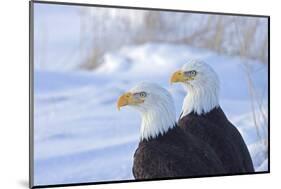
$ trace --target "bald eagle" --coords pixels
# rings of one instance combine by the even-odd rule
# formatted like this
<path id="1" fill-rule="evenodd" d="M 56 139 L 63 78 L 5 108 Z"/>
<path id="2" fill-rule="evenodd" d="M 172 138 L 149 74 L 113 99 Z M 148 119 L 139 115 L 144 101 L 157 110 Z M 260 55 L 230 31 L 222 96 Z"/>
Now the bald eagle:
<path id="1" fill-rule="evenodd" d="M 181 115 L 177 124 L 187 133 L 191 133 L 195 136 L 208 143 L 216 152 L 223 164 L 228 174 L 243 173 L 247 173 L 254 172 L 254 169 L 251 157 L 247 147 L 241 135 L 237 129 L 227 118 L 219 104 L 219 78 L 213 69 L 207 64 L 199 60 L 193 60 L 186 64 L 178 71 L 173 74 L 171 78 L 171 83 L 180 82 L 183 86 L 187 93 L 183 103 Z"/>
<path id="2" fill-rule="evenodd" d="M 140 131 L 140 141 L 134 155 L 133 172 L 135 179 L 149 179 L 162 178 L 185 177 L 212 175 L 225 173 L 223 166 L 216 154 L 209 145 L 198 140 L 189 133 L 185 133 L 176 125 L 176 115 L 173 100 L 169 92 L 155 84 L 149 83 L 141 83 L 119 97 L 117 104 L 118 108 L 129 105 L 139 111 L 142 119 Z"/>

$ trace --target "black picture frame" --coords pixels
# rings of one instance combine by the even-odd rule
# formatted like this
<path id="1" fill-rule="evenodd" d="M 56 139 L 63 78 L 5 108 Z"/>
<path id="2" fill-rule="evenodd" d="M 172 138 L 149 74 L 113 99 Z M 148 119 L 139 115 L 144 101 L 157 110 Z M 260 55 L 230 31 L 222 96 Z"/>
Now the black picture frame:
<path id="1" fill-rule="evenodd" d="M 270 173 L 270 109 L 270 16 L 266 15 L 250 14 L 233 13 L 217 12 L 195 11 L 189 10 L 166 9 L 158 8 L 138 7 L 124 6 L 106 5 L 98 4 L 73 3 L 67 2 L 44 1 L 33 1 L 29 1 L 29 188 L 40 188 L 63 187 L 71 186 L 94 185 L 102 184 L 125 183 L 134 182 L 153 181 L 168 180 L 181 179 L 196 178 L 213 177 L 245 175 L 249 175 L 266 174 Z M 175 12 L 179 12 L 201 14 L 225 15 L 236 16 L 257 17 L 266 18 L 268 21 L 268 171 L 257 172 L 251 173 L 228 174 L 224 174 L 209 176 L 180 177 L 176 178 L 153 179 L 135 180 L 106 181 L 98 182 L 77 183 L 65 184 L 43 185 L 34 185 L 33 175 L 34 173 L 33 169 L 34 167 L 34 148 L 33 150 L 34 142 L 34 57 L 33 59 L 34 51 L 34 4 L 49 4 L 60 5 L 79 6 L 92 7 L 115 8 L 121 9 L 144 10 L 162 11 Z"/>

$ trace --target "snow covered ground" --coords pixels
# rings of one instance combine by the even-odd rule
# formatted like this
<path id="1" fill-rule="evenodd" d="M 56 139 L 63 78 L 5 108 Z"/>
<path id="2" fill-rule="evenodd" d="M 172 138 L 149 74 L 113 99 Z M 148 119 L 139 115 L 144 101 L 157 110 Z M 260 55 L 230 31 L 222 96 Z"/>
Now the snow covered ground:
<path id="1" fill-rule="evenodd" d="M 177 109 L 177 116 L 180 112 L 183 98 L 185 94 L 180 85 L 169 85 L 169 76 L 189 59 L 199 58 L 211 65 L 218 72 L 221 82 L 221 105 L 228 117 L 240 130 L 249 148 L 256 171 L 263 171 L 268 169 L 267 162 L 267 124 L 262 118 L 257 105 L 256 107 L 258 124 L 263 125 L 258 134 L 253 119 L 251 103 L 246 76 L 243 63 L 247 63 L 251 69 L 251 75 L 258 99 L 264 99 L 261 105 L 267 116 L 267 67 L 255 61 L 219 55 L 215 53 L 201 49 L 192 48 L 188 46 L 156 43 L 150 43 L 139 46 L 127 46 L 116 52 L 109 53 L 104 56 L 104 64 L 93 72 L 71 71 L 58 72 L 36 68 L 34 81 L 35 89 L 34 110 L 35 158 L 35 185 L 57 184 L 85 182 L 111 181 L 133 179 L 132 172 L 132 165 L 133 155 L 138 143 L 140 120 L 138 113 L 129 108 L 124 108 L 119 112 L 116 107 L 116 101 L 119 95 L 141 81 L 148 81 L 157 83 L 169 90 L 173 95 Z"/>

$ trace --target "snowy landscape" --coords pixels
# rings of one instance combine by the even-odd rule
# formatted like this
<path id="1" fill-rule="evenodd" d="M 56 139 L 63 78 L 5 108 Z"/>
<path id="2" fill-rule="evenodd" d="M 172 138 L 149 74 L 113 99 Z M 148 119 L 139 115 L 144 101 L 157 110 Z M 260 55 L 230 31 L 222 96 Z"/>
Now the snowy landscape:
<path id="1" fill-rule="evenodd" d="M 67 20 L 66 16 L 60 17 L 62 9 L 52 12 L 52 17 L 57 16 L 55 22 L 43 7 L 38 6 L 35 12 L 35 26 L 42 24 L 44 19 L 53 24 L 54 28 L 49 29 L 50 41 L 43 41 L 38 36 L 42 27 L 35 27 L 34 114 L 34 177 L 35 185 L 44 185 L 112 181 L 133 179 L 132 171 L 133 155 L 139 141 L 140 117 L 138 113 L 132 109 L 126 107 L 118 111 L 116 105 L 117 100 L 120 95 L 141 81 L 147 81 L 157 83 L 170 91 L 176 104 L 177 114 L 179 116 L 185 93 L 180 85 L 169 85 L 170 75 L 190 59 L 200 59 L 211 65 L 218 74 L 221 82 L 220 103 L 222 108 L 230 120 L 240 131 L 250 151 L 256 171 L 268 171 L 268 165 L 268 132 L 267 118 L 268 112 L 268 65 L 260 60 L 219 53 L 209 49 L 196 47 L 186 44 L 178 44 L 167 42 L 147 42 L 140 44 L 127 44 L 119 48 L 103 53 L 102 62 L 97 68 L 90 70 L 79 69 L 81 57 L 87 52 L 77 54 L 71 53 L 79 43 L 77 39 L 80 31 L 73 29 L 80 22 L 76 18 L 76 10 L 65 11 L 73 18 L 70 24 L 61 26 L 59 19 Z M 74 30 L 64 36 L 62 27 Z M 41 43 L 47 43 L 46 47 Z M 49 53 L 42 53 L 43 50 Z"/>

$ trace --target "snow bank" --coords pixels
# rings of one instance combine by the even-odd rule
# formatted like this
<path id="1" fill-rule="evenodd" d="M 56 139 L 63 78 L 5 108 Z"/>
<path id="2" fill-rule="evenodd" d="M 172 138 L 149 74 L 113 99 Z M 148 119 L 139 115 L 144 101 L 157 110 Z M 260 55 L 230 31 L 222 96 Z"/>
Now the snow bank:
<path id="1" fill-rule="evenodd" d="M 262 171 L 267 170 L 267 123 L 263 124 L 264 128 L 259 128 L 259 137 L 252 117 L 251 104 L 244 67 L 244 62 L 251 67 L 251 77 L 254 83 L 257 96 L 263 99 L 262 106 L 267 107 L 267 67 L 257 62 L 219 55 L 211 52 L 182 45 L 160 44 L 148 44 L 137 46 L 127 46 L 116 52 L 109 53 L 104 56 L 104 62 L 95 72 L 55 72 L 40 70 L 35 70 L 35 131 L 35 185 L 86 182 L 109 181 L 128 179 L 133 179 L 132 172 L 132 165 L 133 155 L 138 143 L 140 118 L 136 112 L 124 107 L 119 113 L 116 107 L 116 101 L 119 95 L 141 81 L 152 81 L 161 85 L 171 92 L 175 100 L 178 116 L 181 109 L 182 101 L 185 93 L 179 85 L 170 85 L 168 81 L 172 72 L 178 69 L 189 59 L 199 58 L 210 64 L 218 72 L 221 82 L 221 105 L 228 117 L 238 128 L 247 143 L 253 159 L 256 171 Z M 257 108 L 257 116 L 261 118 L 260 114 Z"/>

